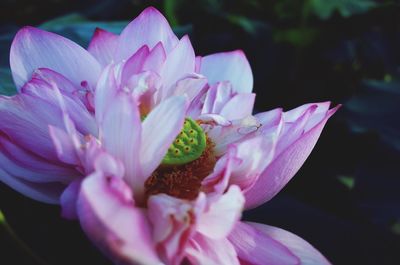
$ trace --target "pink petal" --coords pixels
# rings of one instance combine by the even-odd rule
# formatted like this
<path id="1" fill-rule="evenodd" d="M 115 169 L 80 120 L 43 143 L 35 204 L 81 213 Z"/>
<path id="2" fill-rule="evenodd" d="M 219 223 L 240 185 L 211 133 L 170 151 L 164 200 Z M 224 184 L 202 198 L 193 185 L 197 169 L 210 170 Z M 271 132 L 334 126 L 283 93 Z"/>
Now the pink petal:
<path id="1" fill-rule="evenodd" d="M 160 74 L 163 80 L 163 91 L 161 91 L 161 98 L 166 98 L 172 86 L 174 86 L 177 81 L 183 78 L 186 74 L 194 73 L 195 61 L 195 56 L 193 48 L 187 35 L 186 34 L 179 42 L 176 46 L 168 55 Z"/>
<path id="2" fill-rule="evenodd" d="M 152 7 L 148 7 L 123 30 L 120 36 L 119 44 L 117 49 L 116 60 L 119 61 L 128 58 L 144 45 L 146 45 L 151 49 L 160 42 L 161 42 L 167 52 L 171 51 L 176 45 L 178 42 L 177 38 L 170 27 L 167 21 L 159 11 Z"/>
<path id="3" fill-rule="evenodd" d="M 49 126 L 49 132 L 55 148 L 56 150 L 58 159 L 63 162 L 69 164 L 73 165 L 77 165 L 79 164 L 79 160 L 78 156 L 76 152 L 76 148 L 70 137 L 65 131 L 53 126 Z"/>
<path id="4" fill-rule="evenodd" d="M 188 241 L 195 231 L 196 213 L 198 211 L 202 211 L 204 207 L 205 197 L 203 193 L 197 200 L 193 202 L 177 198 L 164 194 L 150 196 L 147 205 L 149 218 L 153 226 L 153 237 L 157 245 L 161 257 L 166 264 L 181 264 L 184 252 Z"/>
<path id="5" fill-rule="evenodd" d="M 66 92 L 71 94 L 76 91 L 79 87 L 77 88 L 72 82 L 62 75 L 50 69 L 46 68 L 40 68 L 33 71 L 32 75 L 32 79 L 37 79 L 45 81 L 50 85 L 53 81 L 58 86 L 61 91 Z"/>
<path id="6" fill-rule="evenodd" d="M 62 208 L 61 215 L 64 218 L 68 219 L 73 220 L 78 218 L 77 212 L 77 208 L 76 208 L 82 179 L 79 178 L 69 184 L 67 188 L 65 189 L 61 195 L 60 199 L 60 203 Z"/>
<path id="7" fill-rule="evenodd" d="M 209 136 L 215 144 L 214 150 L 217 155 L 221 155 L 225 153 L 227 149 L 230 144 L 239 142 L 252 136 L 255 134 L 260 126 L 259 122 L 252 116 L 249 116 L 243 119 L 233 121 L 226 124 L 218 125 L 207 127 L 205 129 Z M 199 117 L 203 120 L 203 115 Z"/>
<path id="8" fill-rule="evenodd" d="M 277 140 L 277 134 L 271 134 L 269 135 L 261 135 L 250 138 L 233 145 L 236 149 L 236 153 L 235 158 L 239 161 L 232 168 L 230 183 L 238 185 L 243 190 L 245 190 L 253 185 L 264 170 L 274 157 L 275 148 Z"/>
<path id="9" fill-rule="evenodd" d="M 149 55 L 146 59 L 143 65 L 143 71 L 148 71 L 150 70 L 159 73 L 161 68 L 165 61 L 167 56 L 164 48 L 161 42 L 160 42 L 152 49 L 151 50 Z"/>
<path id="10" fill-rule="evenodd" d="M 300 264 L 300 260 L 289 249 L 289 248 L 278 241 L 272 238 L 262 231 L 244 222 L 239 222 L 231 233 L 228 238 L 233 245 L 237 253 L 239 259 L 246 264 L 259 265 L 289 265 L 291 264 L 296 265 Z"/>
<path id="11" fill-rule="evenodd" d="M 59 204 L 59 198 L 61 194 L 65 187 L 65 185 L 58 183 L 54 182 L 44 183 L 36 183 L 32 182 L 22 179 L 17 176 L 12 175 L 5 171 L 0 167 L 0 181 L 4 183 L 13 189 L 32 199 L 51 204 Z"/>
<path id="12" fill-rule="evenodd" d="M 264 128 L 269 128 L 277 125 L 281 122 L 282 118 L 282 112 L 283 112 L 281 108 L 277 108 L 266 112 L 258 113 L 254 115 Z"/>
<path id="13" fill-rule="evenodd" d="M 279 228 L 262 224 L 249 222 L 247 224 L 258 230 L 260 232 L 270 237 L 276 241 L 287 247 L 292 253 L 300 259 L 300 264 L 307 265 L 329 265 L 330 263 L 322 254 L 311 245 L 303 239 L 296 235 L 292 233 Z"/>
<path id="14" fill-rule="evenodd" d="M 231 231 L 237 222 L 240 218 L 244 204 L 244 197 L 239 187 L 234 185 L 231 185 L 228 191 L 217 199 L 211 202 L 208 208 L 204 213 L 199 216 L 197 227 L 197 231 L 209 238 L 216 239 L 222 239 L 226 237 Z"/>
<path id="15" fill-rule="evenodd" d="M 218 160 L 214 168 L 213 172 L 202 181 L 202 185 L 201 190 L 206 193 L 209 198 L 213 195 L 219 196 L 225 192 L 228 186 L 232 168 L 238 161 L 235 156 L 236 154 L 236 148 L 229 148 L 226 153 L 220 158 Z"/>
<path id="16" fill-rule="evenodd" d="M 40 156 L 51 161 L 56 161 L 57 156 L 48 132 L 48 125 L 51 125 L 59 127 L 63 126 L 61 114 L 59 110 L 50 104 L 42 100 L 30 96 L 18 95 L 11 98 L 7 97 L 0 97 L 0 131 L 9 136 L 11 141 Z M 28 108 L 30 111 L 26 111 Z"/>
<path id="17" fill-rule="evenodd" d="M 253 187 L 245 192 L 246 202 L 246 208 L 253 208 L 258 206 L 269 200 L 279 192 L 296 173 L 308 157 L 317 141 L 328 119 L 337 111 L 338 107 L 336 107 L 328 111 L 323 119 L 314 127 L 303 134 L 294 142 L 279 154 L 264 171 L 253 186 Z"/>
<path id="18" fill-rule="evenodd" d="M 140 113 L 136 102 L 131 95 L 123 92 L 120 92 L 113 100 L 108 109 L 105 113 L 103 122 L 101 124 L 101 141 L 105 149 L 113 156 L 122 161 L 125 167 L 125 178 L 127 182 L 133 189 L 135 196 L 141 196 L 144 180 L 138 177 L 140 173 L 139 157 L 137 153 L 140 148 L 141 128 Z"/>
<path id="19" fill-rule="evenodd" d="M 236 251 L 230 242 L 226 239 L 215 240 L 202 236 L 198 233 L 191 241 L 186 251 L 188 260 L 193 264 L 221 265 L 239 265 L 240 263 L 237 257 Z"/>
<path id="20" fill-rule="evenodd" d="M 310 105 L 310 107 L 304 110 L 304 112 L 298 118 L 298 119 L 292 122 L 286 122 L 284 123 L 279 142 L 276 149 L 276 155 L 278 155 L 300 137 L 305 131 L 305 127 L 310 118 L 315 112 L 318 106 L 314 105 Z"/>
<path id="21" fill-rule="evenodd" d="M 226 81 L 224 82 L 219 82 L 211 86 L 207 92 L 204 102 L 203 108 L 202 111 L 203 114 L 220 114 L 221 111 L 226 104 L 234 95 L 234 91 L 233 91 L 231 83 Z"/>
<path id="22" fill-rule="evenodd" d="M 100 123 L 102 122 L 104 114 L 109 107 L 113 100 L 116 96 L 118 89 L 115 73 L 115 65 L 108 65 L 102 72 L 99 79 L 96 87 L 96 91 L 94 99 L 95 110 L 95 114 L 97 122 Z"/>
<path id="23" fill-rule="evenodd" d="M 206 87 L 207 83 L 207 79 L 200 75 L 194 74 L 189 74 L 177 81 L 175 86 L 171 89 L 173 93 L 171 94 L 177 96 L 182 95 L 186 95 L 189 102 L 190 102 L 197 96 L 201 93 L 201 95 L 203 91 Z"/>
<path id="24" fill-rule="evenodd" d="M 141 71 L 142 71 L 144 63 L 150 52 L 150 51 L 147 45 L 143 46 L 129 58 L 126 62 L 123 67 L 121 79 L 121 85 L 125 85 L 129 78 L 135 74 L 137 74 Z"/>
<path id="25" fill-rule="evenodd" d="M 16 176 L 21 179 L 31 182 L 41 183 L 56 182 L 68 183 L 75 177 L 80 174 L 72 167 L 72 168 L 57 162 L 48 161 L 32 153 L 27 151 L 11 142 L 7 139 L 1 136 L 0 137 L 0 168 L 12 175 Z"/>
<path id="26" fill-rule="evenodd" d="M 251 93 L 239 93 L 229 100 L 222 109 L 220 113 L 220 115 L 225 117 L 226 119 L 230 120 L 241 119 L 246 117 L 252 114 L 255 98 L 255 94 Z"/>
<path id="27" fill-rule="evenodd" d="M 176 96 L 168 99 L 159 104 L 156 108 L 152 110 L 142 123 L 142 138 L 140 150 L 140 161 L 143 169 L 142 173 L 145 180 L 159 165 L 171 144 L 181 130 L 185 116 L 187 105 L 186 97 Z"/>
<path id="28" fill-rule="evenodd" d="M 116 50 L 118 43 L 118 36 L 112 33 L 97 27 L 88 47 L 88 51 L 95 57 L 100 64 L 104 67 L 113 61 Z"/>
<path id="29" fill-rule="evenodd" d="M 82 227 L 85 232 L 91 240 L 113 260 L 121 264 L 161 264 L 157 256 L 151 236 L 151 230 L 150 225 L 143 210 L 135 207 L 129 187 L 125 184 L 121 178 L 115 177 L 106 177 L 98 173 L 86 177 L 82 183 L 77 205 L 79 219 Z"/>
<path id="30" fill-rule="evenodd" d="M 233 87 L 236 92 L 249 93 L 252 91 L 253 85 L 253 77 L 251 69 L 248 61 L 242 50 L 236 50 L 236 51 L 212 54 L 204 57 L 201 59 L 200 73 L 206 76 L 210 84 L 213 84 L 219 81 L 229 81 L 232 83 Z"/>
<path id="31" fill-rule="evenodd" d="M 95 120 L 84 104 L 76 96 L 63 91 L 58 88 L 58 86 L 63 87 L 63 83 L 57 84 L 51 81 L 48 84 L 46 81 L 39 79 L 33 79 L 24 85 L 19 96 L 29 99 L 44 101 L 49 107 L 54 108 L 53 112 L 42 113 L 42 116 L 53 116 L 57 119 L 57 114 L 61 112 L 61 108 L 65 108 L 65 111 L 70 117 L 79 131 L 83 134 L 88 134 L 97 135 L 97 126 Z M 34 113 L 39 116 L 39 111 L 34 111 Z M 60 101 L 62 101 L 62 106 L 60 105 Z M 30 110 L 33 111 L 33 107 L 32 106 Z M 40 108 L 41 112 L 44 108 Z"/>
<path id="32" fill-rule="evenodd" d="M 38 29 L 30 27 L 23 27 L 17 34 L 12 44 L 10 54 L 10 61 L 12 73 L 15 82 L 18 89 L 22 87 L 26 82 L 30 80 L 33 71 L 39 68 L 49 68 L 63 75 L 73 82 L 78 88 L 83 81 L 87 81 L 91 86 L 95 85 L 100 73 L 100 65 L 87 51 L 73 42 L 58 35 Z"/>

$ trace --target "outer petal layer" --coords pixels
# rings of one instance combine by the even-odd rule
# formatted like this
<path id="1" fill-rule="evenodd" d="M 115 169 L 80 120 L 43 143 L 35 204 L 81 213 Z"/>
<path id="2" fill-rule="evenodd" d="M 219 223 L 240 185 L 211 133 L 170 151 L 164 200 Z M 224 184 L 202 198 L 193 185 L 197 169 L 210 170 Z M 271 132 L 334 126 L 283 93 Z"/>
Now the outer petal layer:
<path id="1" fill-rule="evenodd" d="M 23 27 L 17 34 L 12 44 L 10 54 L 10 62 L 13 78 L 18 89 L 20 89 L 30 78 L 34 70 L 40 68 L 49 68 L 63 75 L 73 82 L 78 88 L 84 80 L 92 86 L 94 86 L 100 73 L 100 66 L 96 59 L 80 46 L 69 40 L 56 34 L 30 27 Z"/>
<path id="2" fill-rule="evenodd" d="M 120 177 L 106 177 L 99 173 L 95 173 L 85 179 L 82 183 L 81 190 L 78 201 L 78 215 L 83 229 L 92 240 L 96 244 L 118 264 L 161 264 L 154 250 L 151 237 L 149 223 L 142 209 L 135 208 L 129 188 Z"/>
<path id="3" fill-rule="evenodd" d="M 268 236 L 274 240 L 284 245 L 300 260 L 300 264 L 305 265 L 329 265 L 330 263 L 322 254 L 311 245 L 303 239 L 296 235 L 292 233 L 279 228 L 262 224 L 249 222 L 247 224 L 258 230 L 260 232 Z"/>
<path id="4" fill-rule="evenodd" d="M 240 222 L 236 226 L 228 238 L 233 245 L 237 253 L 239 259 L 247 264 L 256 265 L 296 265 L 300 264 L 300 260 L 285 246 L 261 231 L 246 223 Z"/>
<path id="5" fill-rule="evenodd" d="M 102 29 L 97 28 L 88 47 L 88 51 L 92 54 L 103 67 L 107 65 L 113 61 L 116 50 L 118 43 L 118 36 L 110 32 L 108 32 Z"/>
<path id="6" fill-rule="evenodd" d="M 317 141 L 327 121 L 336 111 L 339 108 L 337 107 L 326 112 L 321 120 L 313 127 L 303 133 L 292 143 L 278 154 L 260 176 L 253 186 L 245 192 L 246 202 L 246 208 L 254 208 L 264 203 L 273 197 L 282 189 L 301 167 L 311 152 Z"/>
<path id="7" fill-rule="evenodd" d="M 119 61 L 128 58 L 144 45 L 147 45 L 151 50 L 159 42 L 161 42 L 167 52 L 171 51 L 178 42 L 178 38 L 174 34 L 167 21 L 159 11 L 152 7 L 146 9 L 123 30 L 120 36 L 119 44 L 117 49 L 116 58 Z"/>

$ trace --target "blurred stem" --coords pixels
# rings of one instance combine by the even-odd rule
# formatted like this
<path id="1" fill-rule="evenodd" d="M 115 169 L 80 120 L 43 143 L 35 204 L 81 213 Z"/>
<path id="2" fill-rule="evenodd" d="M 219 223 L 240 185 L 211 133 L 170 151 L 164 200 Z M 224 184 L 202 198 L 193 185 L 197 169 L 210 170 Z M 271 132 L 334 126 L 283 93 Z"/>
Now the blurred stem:
<path id="1" fill-rule="evenodd" d="M 40 258 L 37 254 L 33 252 L 25 242 L 20 239 L 11 227 L 7 222 L 4 215 L 0 209 L 0 227 L 3 233 L 3 230 L 7 236 L 19 247 L 21 251 L 33 259 L 36 263 L 37 264 L 44 265 L 48 265 L 45 261 Z"/>
<path id="2" fill-rule="evenodd" d="M 179 25 L 178 18 L 177 20 L 176 10 L 180 0 L 165 0 L 164 3 L 164 8 L 165 14 L 172 28 L 173 28 Z"/>
<path id="3" fill-rule="evenodd" d="M 304 0 L 300 21 L 299 22 L 301 31 L 304 32 L 308 27 L 308 21 L 311 11 L 311 0 Z M 301 67 L 304 55 L 304 47 L 301 45 L 296 47 L 295 56 L 295 68 L 294 66 L 295 71 L 293 74 L 292 78 L 294 78 L 299 71 L 300 67 Z"/>

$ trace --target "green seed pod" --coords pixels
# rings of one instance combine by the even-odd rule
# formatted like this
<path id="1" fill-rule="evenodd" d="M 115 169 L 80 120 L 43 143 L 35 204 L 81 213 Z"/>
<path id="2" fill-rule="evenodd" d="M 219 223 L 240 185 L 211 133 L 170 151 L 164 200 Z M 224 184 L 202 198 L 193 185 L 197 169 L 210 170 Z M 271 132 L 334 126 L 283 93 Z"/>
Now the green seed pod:
<path id="1" fill-rule="evenodd" d="M 162 162 L 163 165 L 182 165 L 191 162 L 195 160 L 201 156 L 206 147 L 206 136 L 203 130 L 194 120 L 190 118 L 186 118 L 182 130 L 169 148 L 167 153 L 163 159 Z"/>

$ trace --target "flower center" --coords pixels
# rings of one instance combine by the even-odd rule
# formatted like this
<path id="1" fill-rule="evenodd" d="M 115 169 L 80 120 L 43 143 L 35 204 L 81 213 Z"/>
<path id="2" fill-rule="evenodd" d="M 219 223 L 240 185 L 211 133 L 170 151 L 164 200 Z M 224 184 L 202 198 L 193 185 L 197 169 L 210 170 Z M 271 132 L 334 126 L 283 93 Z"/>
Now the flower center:
<path id="1" fill-rule="evenodd" d="M 176 138 L 170 147 L 162 162 L 163 165 L 182 165 L 190 162 L 195 160 L 201 156 L 203 152 L 206 148 L 206 136 L 202 128 L 193 120 L 189 118 L 186 118 L 182 130 Z"/>
<path id="2" fill-rule="evenodd" d="M 182 130 L 170 147 L 160 166 L 155 170 L 145 183 L 145 188 L 146 198 L 152 195 L 163 193 L 179 198 L 192 200 L 196 198 L 200 190 L 202 180 L 210 174 L 213 170 L 216 162 L 216 158 L 213 151 L 214 145 L 204 132 L 197 122 L 187 117 Z"/>

